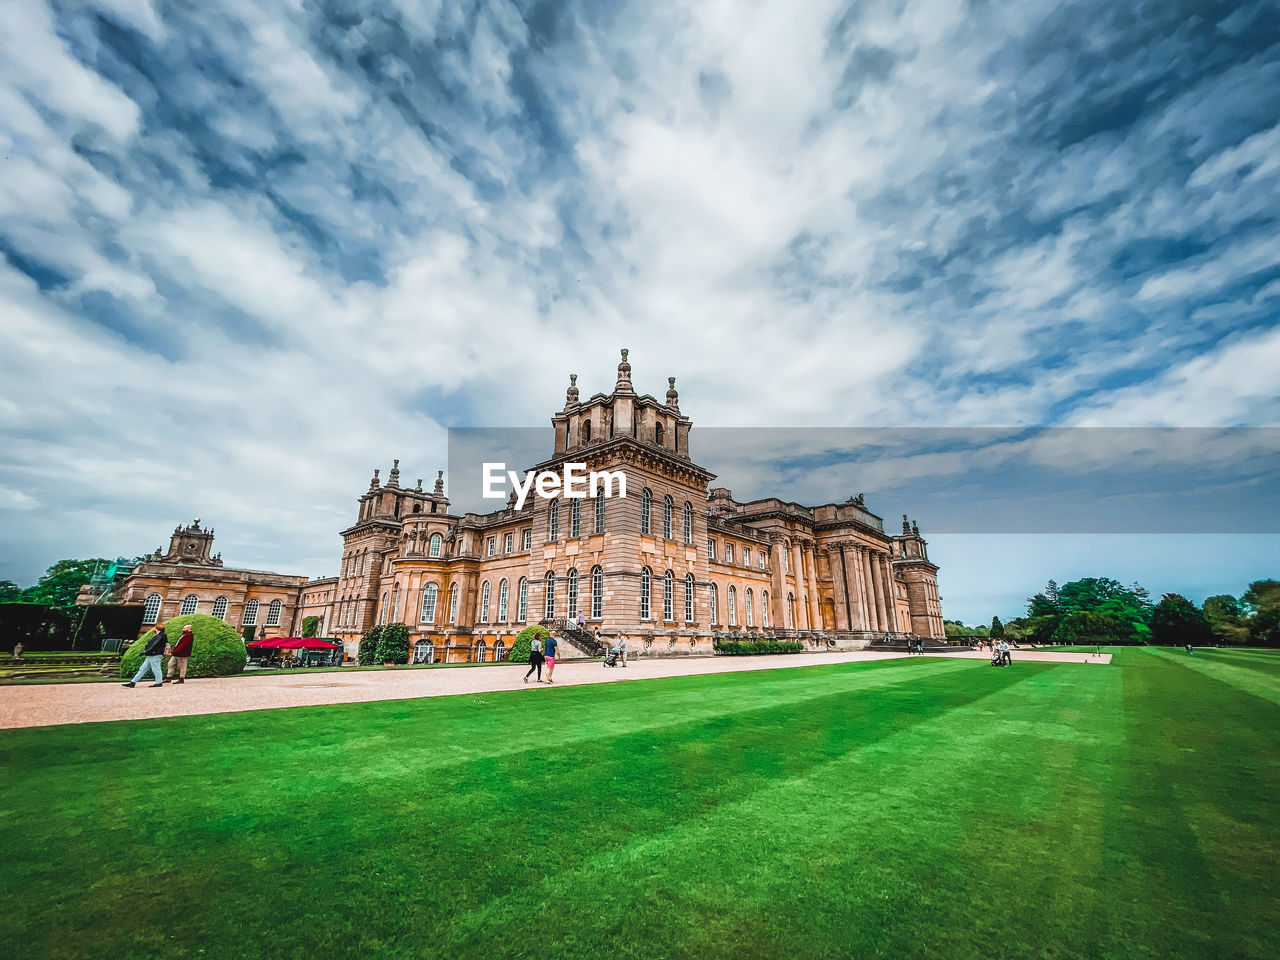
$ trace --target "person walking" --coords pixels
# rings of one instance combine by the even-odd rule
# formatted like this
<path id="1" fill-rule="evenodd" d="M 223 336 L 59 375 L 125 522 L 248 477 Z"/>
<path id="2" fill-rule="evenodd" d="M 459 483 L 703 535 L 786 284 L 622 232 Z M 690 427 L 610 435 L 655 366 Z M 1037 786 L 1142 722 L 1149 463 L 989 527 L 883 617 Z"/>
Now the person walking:
<path id="1" fill-rule="evenodd" d="M 1002 663 L 1005 665 L 1011 665 L 1010 647 L 1007 641 L 1002 639 L 999 644 L 999 649 L 1001 656 Z"/>
<path id="2" fill-rule="evenodd" d="M 627 659 L 628 639 L 626 633 L 621 633 L 618 638 L 616 647 L 621 665 L 624 669 L 627 665 Z"/>
<path id="3" fill-rule="evenodd" d="M 585 617 L 583 613 L 579 612 L 576 619 L 578 630 L 585 632 Z"/>
<path id="4" fill-rule="evenodd" d="M 924 648 L 925 646 L 923 638 L 919 638 L 917 642 L 918 652 L 920 656 L 924 656 Z"/>
<path id="5" fill-rule="evenodd" d="M 554 635 L 549 635 L 546 640 L 544 646 L 547 669 L 547 683 L 552 683 L 556 652 L 558 646 L 558 642 Z"/>
<path id="6" fill-rule="evenodd" d="M 133 688 L 149 670 L 153 674 L 155 682 L 148 686 L 155 687 L 163 687 L 162 662 L 167 644 L 167 638 L 164 628 L 160 627 L 146 645 L 143 651 L 143 661 L 133 679 L 122 685 L 126 687 Z"/>
<path id="7" fill-rule="evenodd" d="M 193 628 L 191 624 L 187 624 L 182 627 L 182 632 L 170 655 L 166 682 L 172 682 L 176 684 L 183 684 L 187 673 L 188 661 L 192 652 L 194 643 Z M 178 679 L 173 679 L 176 672 Z"/>
<path id="8" fill-rule="evenodd" d="M 541 639 L 535 636 L 531 642 L 530 659 L 530 667 L 524 678 L 524 682 L 527 683 L 530 675 L 537 671 L 537 676 L 536 682 L 541 683 L 541 671 L 544 658 L 542 651 L 543 646 Z"/>

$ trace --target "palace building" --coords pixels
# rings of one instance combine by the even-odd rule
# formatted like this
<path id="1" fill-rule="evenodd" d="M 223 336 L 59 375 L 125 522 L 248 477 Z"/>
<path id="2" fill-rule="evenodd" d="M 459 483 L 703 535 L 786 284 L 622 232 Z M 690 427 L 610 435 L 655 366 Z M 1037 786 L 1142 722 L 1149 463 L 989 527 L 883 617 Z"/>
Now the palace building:
<path id="1" fill-rule="evenodd" d="M 268 634 L 296 635 L 304 616 L 321 618 L 320 635 L 340 638 L 353 657 L 361 635 L 373 625 L 402 622 L 409 628 L 415 662 L 503 660 L 517 633 L 529 623 L 551 623 L 572 646 L 565 653 L 594 653 L 620 633 L 651 655 L 710 654 L 717 637 L 798 639 L 811 646 L 854 650 L 884 636 L 944 637 L 936 574 L 917 526 L 903 518 L 901 533 L 889 533 L 860 497 L 810 507 L 773 498 L 739 502 L 690 456 L 691 420 L 681 411 L 673 377 L 663 399 L 635 393 L 625 349 L 612 391 L 581 399 L 573 376 L 562 410 L 552 416 L 554 450 L 535 470 L 561 472 L 566 463 L 584 463 L 589 471 L 623 471 L 627 497 L 575 499 L 530 496 L 518 510 L 514 494 L 505 509 L 489 513 L 450 514 L 441 470 L 431 491 L 401 486 L 398 460 L 384 482 L 375 472 L 351 526 L 341 532 L 343 549 L 338 576 L 314 580 L 222 568 L 198 524 L 175 531 L 169 554 L 136 567 L 121 590 L 122 600 L 145 603 L 147 622 L 182 612 L 212 612 L 236 626 L 263 625 Z M 581 614 L 587 630 L 575 628 Z"/>

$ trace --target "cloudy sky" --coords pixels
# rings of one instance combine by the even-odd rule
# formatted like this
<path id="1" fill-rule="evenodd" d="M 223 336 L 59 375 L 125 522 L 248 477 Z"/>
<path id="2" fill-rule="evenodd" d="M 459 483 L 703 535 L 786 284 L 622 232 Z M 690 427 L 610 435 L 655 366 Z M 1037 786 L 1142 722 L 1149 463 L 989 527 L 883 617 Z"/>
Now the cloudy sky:
<path id="1" fill-rule="evenodd" d="M 193 514 L 211 521 L 228 562 L 320 576 L 335 572 L 339 538 L 372 471 L 398 457 L 409 482 L 445 466 L 447 426 L 539 426 L 562 402 L 570 371 L 587 394 L 611 387 L 619 346 L 630 347 L 639 390 L 661 394 L 676 375 L 683 409 L 700 427 L 1275 426 L 1280 408 L 1280 22 L 1273 3 L 1108 2 L 502 3 L 94 0 L 0 2 L 0 577 L 27 584 L 58 557 L 145 552 Z M 1047 576 L 1110 575 L 1201 597 L 1279 573 L 1277 536 L 1111 536 L 936 536 L 948 616 L 1010 615 Z M 831 498 L 874 487 L 853 472 Z M 868 500 L 890 519 L 914 506 Z"/>

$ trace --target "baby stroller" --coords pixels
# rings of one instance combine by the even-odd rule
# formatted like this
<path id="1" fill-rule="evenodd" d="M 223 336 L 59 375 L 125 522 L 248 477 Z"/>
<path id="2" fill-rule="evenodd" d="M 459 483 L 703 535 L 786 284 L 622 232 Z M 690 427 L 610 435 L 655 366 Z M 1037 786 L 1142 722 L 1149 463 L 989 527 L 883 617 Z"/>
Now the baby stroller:
<path id="1" fill-rule="evenodd" d="M 1002 652 L 997 649 L 993 648 L 992 653 L 993 653 L 990 662 L 993 667 L 1005 666 L 1004 658 Z"/>
<path id="2" fill-rule="evenodd" d="M 603 665 L 605 667 L 618 667 L 620 653 L 617 647 L 610 647 L 607 652 Z"/>

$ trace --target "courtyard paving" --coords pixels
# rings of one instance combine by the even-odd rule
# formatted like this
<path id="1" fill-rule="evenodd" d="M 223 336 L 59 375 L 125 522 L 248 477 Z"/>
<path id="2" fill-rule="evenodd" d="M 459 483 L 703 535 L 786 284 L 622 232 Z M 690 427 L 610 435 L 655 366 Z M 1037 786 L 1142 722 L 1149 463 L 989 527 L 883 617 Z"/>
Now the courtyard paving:
<path id="1" fill-rule="evenodd" d="M 522 690 L 534 695 L 548 685 L 523 682 L 526 664 L 429 669 L 352 670 L 347 672 L 276 674 L 227 678 L 191 679 L 181 686 L 148 687 L 145 680 L 132 690 L 113 683 L 79 683 L 0 686 L 0 729 L 152 718 Z M 637 658 L 630 661 L 627 668 L 604 668 L 599 661 L 560 661 L 555 668 L 555 686 L 565 686 L 695 675 L 907 658 L 903 653 L 850 652 L 740 657 Z M 1046 651 L 1015 651 L 1014 662 L 1110 663 L 1110 655 Z M 987 659 L 989 654 L 972 651 L 956 651 L 941 656 L 958 659 Z"/>

